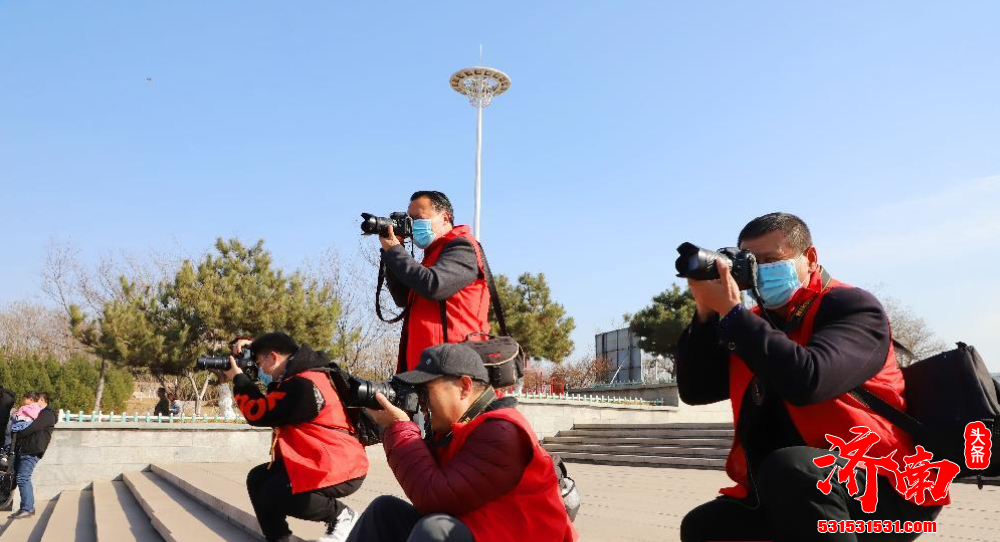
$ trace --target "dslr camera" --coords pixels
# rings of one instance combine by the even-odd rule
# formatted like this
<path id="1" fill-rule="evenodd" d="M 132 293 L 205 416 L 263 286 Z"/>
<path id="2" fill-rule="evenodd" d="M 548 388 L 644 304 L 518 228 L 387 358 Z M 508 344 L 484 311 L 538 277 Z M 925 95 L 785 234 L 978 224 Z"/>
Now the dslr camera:
<path id="1" fill-rule="evenodd" d="M 258 377 L 257 370 L 257 364 L 254 359 L 254 355 L 249 346 L 244 346 L 236 358 L 236 365 L 242 370 L 245 375 L 253 381 L 256 381 Z M 224 371 L 230 369 L 231 363 L 228 356 L 203 356 L 198 358 L 195 364 L 195 370 L 213 370 Z"/>
<path id="2" fill-rule="evenodd" d="M 361 213 L 362 221 L 360 225 L 362 231 L 364 235 L 378 234 L 383 237 L 387 237 L 389 228 L 391 225 L 395 234 L 403 238 L 408 238 L 412 237 L 412 218 L 405 212 L 393 212 L 387 217 L 379 217 L 369 213 Z"/>
<path id="3" fill-rule="evenodd" d="M 675 265 L 679 277 L 697 280 L 710 280 L 719 278 L 719 272 L 715 263 L 721 259 L 729 264 L 731 275 L 741 290 L 756 290 L 758 265 L 755 257 L 750 251 L 732 247 L 721 248 L 717 251 L 713 251 L 699 247 L 689 242 L 685 242 L 676 249 L 680 255 L 677 259 Z"/>
<path id="4" fill-rule="evenodd" d="M 348 380 L 349 393 L 346 401 L 350 407 L 363 407 L 378 410 L 382 409 L 376 398 L 376 393 L 382 393 L 391 403 L 411 416 L 419 410 L 419 393 L 417 387 L 393 378 L 383 382 L 374 382 L 352 376 Z"/>

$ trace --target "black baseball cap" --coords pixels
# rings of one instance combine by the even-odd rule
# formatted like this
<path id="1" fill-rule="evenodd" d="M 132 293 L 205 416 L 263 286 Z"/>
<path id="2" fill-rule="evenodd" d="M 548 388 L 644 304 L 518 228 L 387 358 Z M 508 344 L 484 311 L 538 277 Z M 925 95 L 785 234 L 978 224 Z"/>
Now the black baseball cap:
<path id="1" fill-rule="evenodd" d="M 455 343 L 447 343 L 426 348 L 422 353 L 416 369 L 396 375 L 395 378 L 412 385 L 420 385 L 444 376 L 468 376 L 473 379 L 485 383 L 489 383 L 489 375 L 481 357 L 473 350 L 467 346 Z"/>

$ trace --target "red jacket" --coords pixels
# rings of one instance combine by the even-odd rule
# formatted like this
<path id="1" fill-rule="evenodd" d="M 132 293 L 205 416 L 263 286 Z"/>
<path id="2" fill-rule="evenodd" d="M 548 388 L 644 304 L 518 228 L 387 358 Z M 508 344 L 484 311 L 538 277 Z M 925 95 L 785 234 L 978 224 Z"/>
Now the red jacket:
<path id="1" fill-rule="evenodd" d="M 532 540 L 551 542 L 570 542 L 576 540 L 576 533 L 570 521 L 561 498 L 551 457 L 538 444 L 533 430 L 523 415 L 512 406 L 513 399 L 497 399 L 508 404 L 486 412 L 467 423 L 454 425 L 447 445 L 432 450 L 420 437 L 419 428 L 412 422 L 398 422 L 389 426 L 384 435 L 384 444 L 389 464 L 404 491 L 421 514 L 445 513 L 457 517 L 471 530 L 477 542 Z"/>
<path id="2" fill-rule="evenodd" d="M 869 450 L 868 455 L 875 457 L 885 456 L 895 450 L 894 460 L 903 468 L 903 456 L 914 454 L 914 446 L 909 434 L 875 414 L 846 392 L 832 399 L 802 406 L 784 402 L 792 422 L 807 446 L 826 449 L 831 447 L 824 435 L 833 434 L 849 442 L 855 435 L 850 432 L 851 427 L 865 426 L 881 436 L 881 440 Z M 799 307 L 811 298 L 815 298 L 805 313 L 799 326 L 788 333 L 788 337 L 800 345 L 807 345 L 812 335 L 815 317 L 824 296 L 830 289 L 850 287 L 833 279 L 824 291 L 820 273 L 813 273 L 807 286 L 797 292 L 791 301 L 792 307 Z M 898 409 L 905 411 L 904 384 L 901 372 L 897 365 L 894 351 L 891 346 L 881 370 L 862 386 Z M 730 399 L 732 404 L 734 420 L 739 420 L 744 396 L 754 376 L 743 360 L 733 352 L 730 356 L 729 371 Z M 746 457 L 737 436 L 726 462 L 726 472 L 738 485 L 720 490 L 724 494 L 738 498 L 745 498 L 749 492 Z M 937 506 L 949 503 L 951 499 L 935 500 L 928 495 L 922 506 Z"/>
<path id="3" fill-rule="evenodd" d="M 538 445 L 533 429 L 520 412 L 513 408 L 503 408 L 484 413 L 467 423 L 454 425 L 450 445 L 439 454 L 440 464 L 446 469 L 448 463 L 462 447 L 471 432 L 482 423 L 491 419 L 501 419 L 514 423 L 533 444 L 533 455 L 518 484 L 513 490 L 479 508 L 459 516 L 460 520 L 471 530 L 477 542 L 484 542 L 520 540 L 561 541 L 571 542 L 577 539 L 577 535 L 563 504 L 552 460 L 548 453 Z"/>
<path id="4" fill-rule="evenodd" d="M 351 434 L 353 430 L 342 404 L 326 374 L 314 371 L 308 371 L 292 377 L 309 379 L 322 395 L 326 403 L 317 417 L 308 422 L 274 428 L 274 445 L 277 455 L 282 459 L 290 480 L 293 495 L 335 485 L 348 480 L 366 476 L 369 464 L 365 450 L 356 437 Z"/>
<path id="5" fill-rule="evenodd" d="M 447 318 L 447 342 L 463 342 L 470 333 L 491 331 L 488 316 L 490 298 L 485 276 L 483 260 L 478 244 L 467 226 L 456 226 L 446 234 L 435 240 L 424 252 L 422 264 L 427 267 L 432 267 L 445 246 L 456 239 L 463 238 L 470 241 L 475 251 L 480 275 L 470 284 L 444 301 L 439 302 L 425 298 L 411 291 L 409 299 L 409 310 L 405 324 L 405 351 L 400 352 L 401 359 L 397 372 L 412 370 L 419 362 L 420 354 L 428 347 L 446 342 L 442 321 L 442 305 Z"/>
<path id="6" fill-rule="evenodd" d="M 242 373 L 234 378 L 234 400 L 250 426 L 272 427 L 272 459 L 281 459 L 289 477 L 294 494 L 315 490 L 365 476 L 369 467 L 368 459 L 363 447 L 354 435 L 345 410 L 326 373 L 314 370 L 328 366 L 330 361 L 325 354 L 311 350 L 308 346 L 303 346 L 288 360 L 284 377 L 268 386 L 266 395 Z"/>

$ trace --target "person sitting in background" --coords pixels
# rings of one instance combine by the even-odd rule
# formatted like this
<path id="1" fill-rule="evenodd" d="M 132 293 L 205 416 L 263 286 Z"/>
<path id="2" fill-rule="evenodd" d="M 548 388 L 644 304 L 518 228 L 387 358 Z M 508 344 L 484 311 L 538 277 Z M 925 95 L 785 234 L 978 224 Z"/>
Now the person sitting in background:
<path id="1" fill-rule="evenodd" d="M 164 387 L 160 387 L 157 392 L 159 400 L 154 409 L 154 415 L 161 416 L 169 416 L 170 412 L 170 402 L 167 396 L 167 392 Z"/>
<path id="2" fill-rule="evenodd" d="M 183 408 L 183 402 L 176 398 L 175 394 L 170 394 L 169 397 L 170 402 L 169 413 L 175 416 L 180 416 L 182 412 Z"/>

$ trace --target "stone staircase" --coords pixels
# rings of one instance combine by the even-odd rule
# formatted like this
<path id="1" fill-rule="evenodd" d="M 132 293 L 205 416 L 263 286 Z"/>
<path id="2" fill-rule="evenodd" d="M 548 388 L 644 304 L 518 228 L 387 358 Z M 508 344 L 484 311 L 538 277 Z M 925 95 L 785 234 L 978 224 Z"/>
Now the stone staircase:
<path id="1" fill-rule="evenodd" d="M 550 453 L 559 455 L 566 462 L 627 466 L 636 466 L 724 470 L 734 433 L 732 425 L 728 423 L 667 423 L 663 424 L 575 424 L 572 430 L 558 432 L 556 436 L 543 438 L 542 444 Z M 983 485 L 1000 486 L 1000 477 L 982 478 Z M 954 482 L 965 484 L 977 484 L 977 478 L 962 478 Z"/>
<path id="2" fill-rule="evenodd" d="M 263 540 L 245 489 L 246 468 L 226 470 L 225 466 L 209 464 L 154 464 L 147 471 L 123 473 L 120 480 L 95 482 L 85 490 L 64 490 L 52 501 L 37 503 L 35 517 L 18 520 L 7 520 L 1 525 L 0 542 L 173 542 L 177 541 L 238 542 Z M 324 524 L 288 518 L 293 531 L 308 541 L 323 536 Z"/>
<path id="3" fill-rule="evenodd" d="M 663 424 L 575 424 L 572 430 L 558 432 L 556 436 L 543 438 L 543 445 L 551 453 L 559 455 L 564 461 L 611 465 L 709 469 L 722 470 L 733 438 L 733 429 L 730 423 L 667 423 Z"/>

